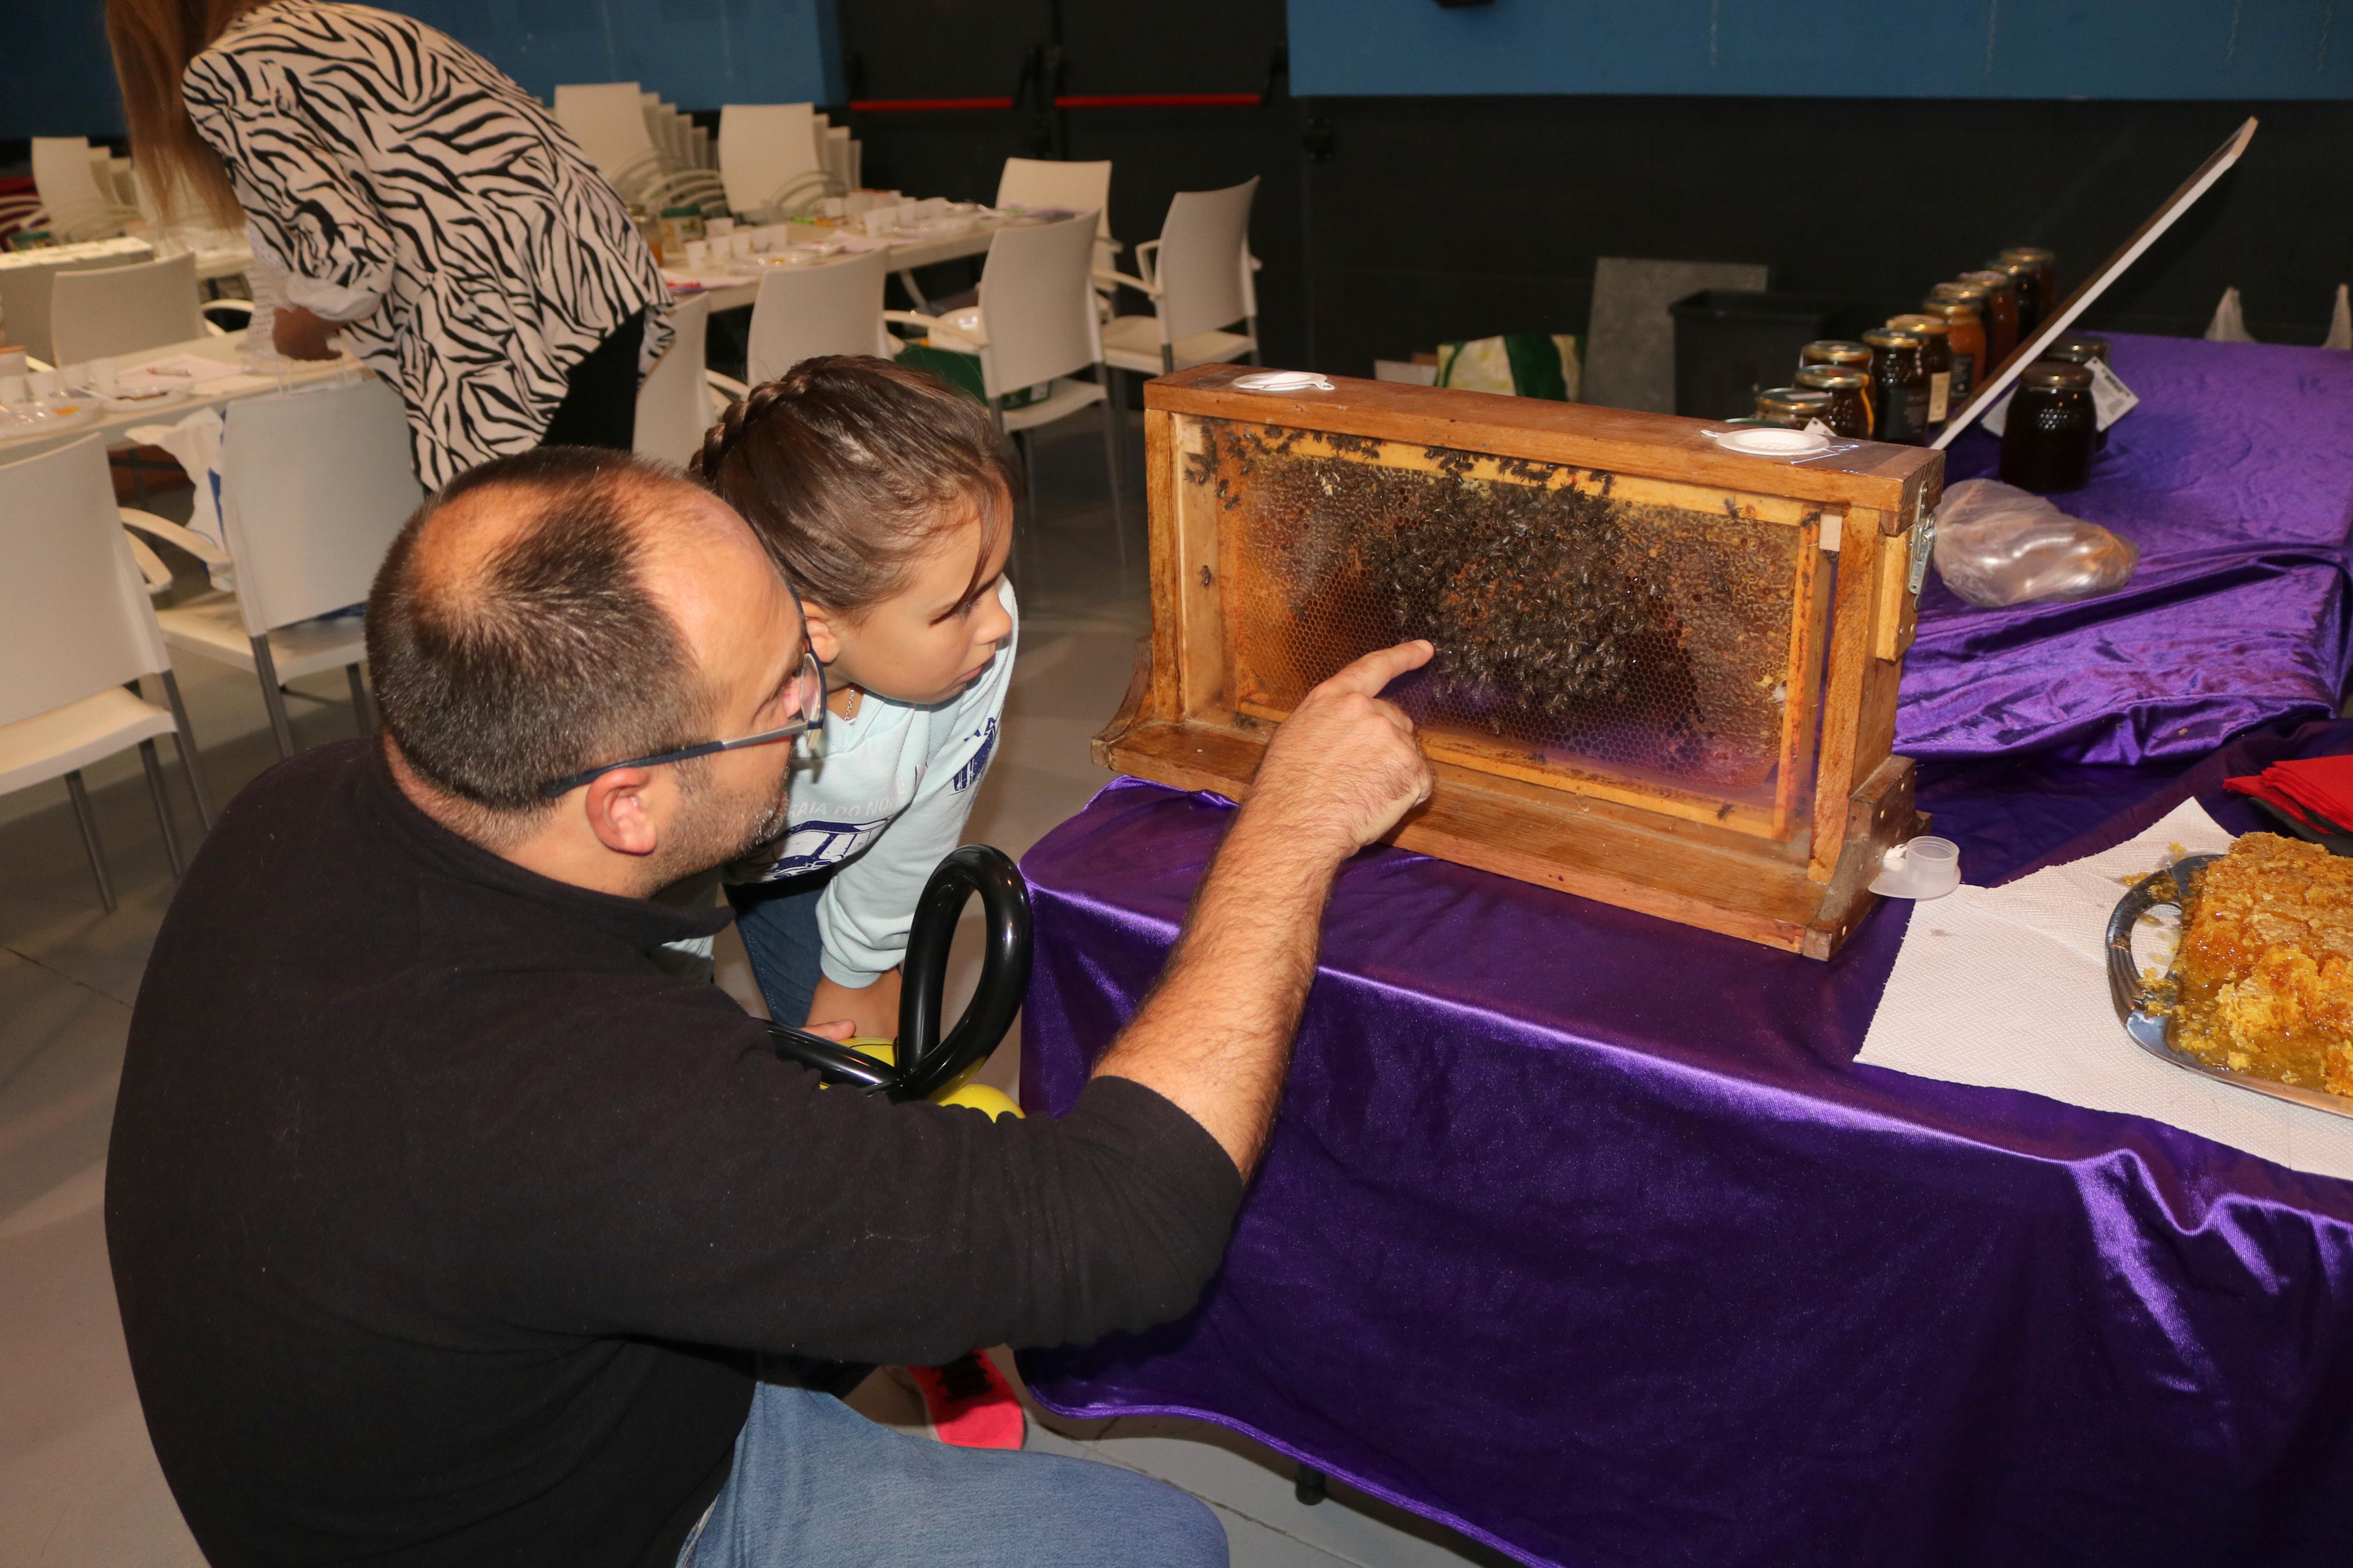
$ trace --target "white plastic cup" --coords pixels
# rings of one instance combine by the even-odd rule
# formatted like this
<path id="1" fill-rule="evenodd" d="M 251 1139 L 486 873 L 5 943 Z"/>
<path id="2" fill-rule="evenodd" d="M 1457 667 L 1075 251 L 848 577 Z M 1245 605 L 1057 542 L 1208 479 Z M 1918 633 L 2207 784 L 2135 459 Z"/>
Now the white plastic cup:
<path id="1" fill-rule="evenodd" d="M 55 370 L 31 373 L 27 380 L 31 398 L 36 401 L 62 396 L 65 391 L 60 373 Z"/>
<path id="2" fill-rule="evenodd" d="M 684 245 L 685 259 L 688 267 L 700 267 L 706 264 L 709 257 L 709 243 L 704 240 L 690 240 Z"/>
<path id="3" fill-rule="evenodd" d="M 90 361 L 88 367 L 90 387 L 101 396 L 112 396 L 118 389 L 118 368 L 115 361 L 110 357 Z"/>
<path id="4" fill-rule="evenodd" d="M 706 233 L 709 237 L 717 238 L 732 235 L 735 229 L 735 221 L 731 217 L 721 217 L 715 216 L 706 219 Z"/>
<path id="5" fill-rule="evenodd" d="M 21 374 L 0 376 L 0 405 L 22 407 L 31 403 L 28 376 Z"/>
<path id="6" fill-rule="evenodd" d="M 826 216 L 839 219 L 848 215 L 847 198 L 839 196 L 829 196 L 823 199 L 822 211 Z"/>

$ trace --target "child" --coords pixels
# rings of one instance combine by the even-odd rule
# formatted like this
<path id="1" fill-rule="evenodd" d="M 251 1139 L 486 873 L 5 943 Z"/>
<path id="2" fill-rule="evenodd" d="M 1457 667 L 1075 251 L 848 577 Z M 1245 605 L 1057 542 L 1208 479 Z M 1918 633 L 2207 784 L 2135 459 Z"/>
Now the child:
<path id="1" fill-rule="evenodd" d="M 1003 574 L 1010 546 L 1011 486 L 996 426 L 984 407 L 938 378 L 875 357 L 811 358 L 734 404 L 707 437 L 695 472 L 749 521 L 799 595 L 829 690 L 820 754 L 792 780 L 786 835 L 726 870 L 738 928 L 772 1018 L 789 1025 L 849 1019 L 861 1037 L 897 1035 L 899 970 L 918 896 L 939 860 L 957 845 L 977 785 L 991 759 L 1016 648 L 1016 599 Z M 1004 1381 L 977 1352 L 944 1369 L 912 1369 L 942 1438 L 983 1447 L 1020 1447 L 1021 1414 Z"/>

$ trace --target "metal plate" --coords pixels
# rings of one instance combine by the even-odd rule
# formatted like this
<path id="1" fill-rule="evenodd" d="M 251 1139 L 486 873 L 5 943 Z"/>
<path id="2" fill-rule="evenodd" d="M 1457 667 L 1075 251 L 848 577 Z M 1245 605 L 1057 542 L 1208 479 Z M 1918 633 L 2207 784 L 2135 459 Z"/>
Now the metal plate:
<path id="1" fill-rule="evenodd" d="M 2171 1016 L 2158 1006 L 2144 984 L 2132 949 L 2133 934 L 2141 917 L 2157 907 L 2180 907 L 2182 888 L 2222 855 L 2204 854 L 2185 856 L 2167 868 L 2143 879 L 2126 893 L 2110 917 L 2105 935 L 2112 1000 L 2126 1033 L 2147 1052 L 2174 1066 L 2250 1092 L 2353 1119 L 2353 1101 L 2327 1092 L 2231 1072 L 2203 1062 L 2171 1044 Z"/>

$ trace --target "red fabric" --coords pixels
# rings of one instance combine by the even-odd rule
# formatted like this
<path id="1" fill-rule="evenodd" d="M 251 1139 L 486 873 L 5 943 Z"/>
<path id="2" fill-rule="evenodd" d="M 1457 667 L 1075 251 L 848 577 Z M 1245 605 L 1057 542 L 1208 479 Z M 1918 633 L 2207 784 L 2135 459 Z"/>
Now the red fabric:
<path id="1" fill-rule="evenodd" d="M 2307 823 L 2329 831 L 2344 831 L 2338 825 L 2353 825 L 2353 756 L 2329 756 L 2272 763 L 2262 773 L 2226 780 L 2229 789 L 2261 799 Z"/>

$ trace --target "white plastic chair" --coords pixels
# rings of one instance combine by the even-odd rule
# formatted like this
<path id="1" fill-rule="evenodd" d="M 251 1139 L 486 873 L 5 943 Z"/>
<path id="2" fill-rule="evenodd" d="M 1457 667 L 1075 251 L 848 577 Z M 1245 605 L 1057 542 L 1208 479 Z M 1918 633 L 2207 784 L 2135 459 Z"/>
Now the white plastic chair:
<path id="1" fill-rule="evenodd" d="M 36 188 L 47 213 L 50 227 L 64 240 L 79 241 L 115 237 L 122 232 L 124 224 L 139 216 L 136 208 L 124 202 L 111 185 L 110 155 L 104 148 L 95 148 L 84 138 L 36 138 L 31 139 L 31 162 Z"/>
<path id="2" fill-rule="evenodd" d="M 639 385 L 632 447 L 639 454 L 683 468 L 700 448 L 708 428 L 724 411 L 728 397 L 742 395 L 743 385 L 705 369 L 709 299 L 698 297 L 677 307 L 670 315 L 673 335 L 670 347 Z"/>
<path id="3" fill-rule="evenodd" d="M 554 117 L 610 183 L 628 195 L 630 185 L 659 173 L 659 162 L 643 112 L 643 97 L 637 82 L 557 85 L 554 92 Z"/>
<path id="4" fill-rule="evenodd" d="M 153 738 L 173 733 L 205 827 L 212 816 L 191 732 L 157 620 L 120 524 L 101 437 L 95 437 L 0 468 L 0 547 L 9 563 L 0 584 L 0 794 L 64 778 L 104 909 L 111 913 L 117 902 L 80 769 L 132 746 L 137 746 L 174 874 L 185 867 Z M 147 677 L 160 678 L 170 710 L 147 702 L 131 686 Z"/>
<path id="5" fill-rule="evenodd" d="M 1057 209 L 1097 214 L 1094 268 L 1104 272 L 1113 272 L 1119 246 L 1110 234 L 1107 216 L 1110 184 L 1113 166 L 1111 161 L 1069 162 L 1008 157 L 1004 163 L 995 205 L 999 208 Z"/>
<path id="6" fill-rule="evenodd" d="M 804 359 L 828 354 L 888 355 L 893 347 L 887 341 L 883 299 L 888 269 L 887 251 L 878 250 L 812 267 L 771 269 L 762 280 L 754 300 L 747 336 L 746 381 L 754 385 L 779 377 Z"/>
<path id="7" fill-rule="evenodd" d="M 1258 179 L 1214 192 L 1180 192 L 1174 197 L 1160 238 L 1136 246 L 1139 277 L 1103 272 L 1098 281 L 1136 290 L 1153 300 L 1154 315 L 1117 317 L 1104 327 L 1105 357 L 1113 369 L 1157 376 L 1188 365 L 1242 357 L 1255 363 L 1258 356 L 1252 261 L 1248 249 L 1249 219 Z M 1237 321 L 1245 325 L 1241 334 L 1225 330 Z"/>
<path id="8" fill-rule="evenodd" d="M 832 182 L 820 150 L 824 133 L 818 131 L 811 104 L 728 104 L 722 107 L 718 142 L 719 165 L 729 207 L 750 221 L 767 221 L 828 195 Z"/>
<path id="9" fill-rule="evenodd" d="M 281 683 L 340 666 L 346 671 L 354 709 L 364 727 L 369 711 L 359 667 L 364 657 L 364 625 L 359 616 L 320 617 L 364 602 L 386 548 L 424 497 L 410 465 L 405 413 L 397 395 L 379 380 L 245 399 L 227 405 L 223 450 L 221 512 L 236 593 L 211 595 L 157 614 L 164 636 L 172 648 L 230 664 L 258 677 L 281 758 L 295 752 Z M 212 564 L 223 558 L 205 542 L 185 531 L 177 542 Z M 134 515 L 127 524 L 153 532 Z"/>
<path id="10" fill-rule="evenodd" d="M 992 239 L 978 290 L 979 352 L 985 391 L 1000 428 L 1014 437 L 1021 450 L 1027 500 L 1035 518 L 1035 490 L 1030 431 L 1099 405 L 1113 513 L 1114 541 L 1124 568 L 1128 550 L 1120 479 L 1117 410 L 1108 396 L 1110 380 L 1090 282 L 1097 216 L 1089 212 L 1063 222 L 999 229 Z M 1024 405 L 1008 408 L 1003 401 L 1009 393 L 1046 385 L 1048 395 Z M 892 311 L 887 319 L 933 326 L 945 324 L 935 319 Z M 1096 381 L 1070 379 L 1077 371 L 1094 369 Z M 952 323 L 958 335 L 971 339 L 964 319 Z"/>
<path id="11" fill-rule="evenodd" d="M 57 363 L 67 364 L 127 354 L 207 336 L 208 327 L 201 312 L 193 253 L 183 254 L 127 266 L 58 273 L 52 283 L 49 328 Z"/>

